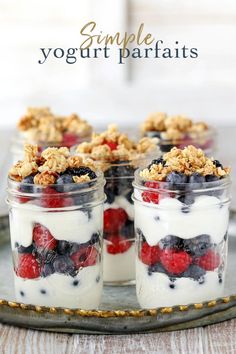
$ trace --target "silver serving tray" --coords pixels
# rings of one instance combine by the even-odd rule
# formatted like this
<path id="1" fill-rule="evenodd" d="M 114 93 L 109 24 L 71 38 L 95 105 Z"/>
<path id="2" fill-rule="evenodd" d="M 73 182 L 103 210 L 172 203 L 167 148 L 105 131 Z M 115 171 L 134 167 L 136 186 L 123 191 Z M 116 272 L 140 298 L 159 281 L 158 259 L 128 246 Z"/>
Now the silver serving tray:
<path id="1" fill-rule="evenodd" d="M 104 286 L 103 300 L 100 309 L 91 311 L 78 309 L 53 308 L 17 303 L 14 298 L 12 262 L 10 249 L 9 234 L 8 216 L 4 216 L 0 217 L 0 322 L 28 328 L 58 332 L 77 333 L 104 334 L 138 333 L 167 331 L 183 329 L 212 324 L 236 317 L 236 277 L 235 273 L 236 261 L 236 238 L 232 237 L 236 232 L 236 213 L 232 211 L 231 216 L 229 235 L 229 258 L 226 282 L 225 296 L 223 298 L 213 299 L 208 302 L 187 305 L 183 304 L 173 307 L 158 308 L 150 310 L 140 309 L 136 298 L 134 286 L 112 287 Z"/>

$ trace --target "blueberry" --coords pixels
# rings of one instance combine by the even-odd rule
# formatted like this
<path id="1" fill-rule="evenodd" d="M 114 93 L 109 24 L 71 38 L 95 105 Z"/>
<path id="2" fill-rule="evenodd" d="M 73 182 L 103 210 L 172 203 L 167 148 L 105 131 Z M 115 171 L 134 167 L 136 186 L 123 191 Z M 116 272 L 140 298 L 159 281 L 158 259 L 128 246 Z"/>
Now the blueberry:
<path id="1" fill-rule="evenodd" d="M 128 163 L 130 162 L 125 160 L 123 161 L 114 161 L 113 165 L 103 173 L 105 178 L 114 177 L 132 177 L 134 174 L 135 168 Z"/>
<path id="2" fill-rule="evenodd" d="M 194 195 L 191 193 L 186 193 L 182 195 L 181 194 L 178 198 L 179 201 L 188 206 L 189 206 L 194 203 Z"/>
<path id="3" fill-rule="evenodd" d="M 167 236 L 159 241 L 159 247 L 162 249 L 168 249 L 172 248 L 174 249 L 178 249 L 178 250 L 183 248 L 183 240 L 180 238 L 176 236 L 171 235 L 167 235 Z"/>
<path id="4" fill-rule="evenodd" d="M 37 257 L 41 263 L 42 264 L 49 263 L 53 263 L 57 255 L 57 253 L 53 250 L 49 250 L 41 248 L 42 249 L 37 249 L 35 253 Z"/>
<path id="5" fill-rule="evenodd" d="M 223 282 L 222 275 L 220 272 L 218 275 L 218 279 L 220 284 Z"/>
<path id="6" fill-rule="evenodd" d="M 33 253 L 34 249 L 34 247 L 32 243 L 31 245 L 27 247 L 21 246 L 18 247 L 18 253 L 22 254 L 23 253 Z"/>
<path id="7" fill-rule="evenodd" d="M 166 271 L 161 264 L 158 263 L 154 265 L 148 267 L 148 274 L 150 275 L 155 272 L 164 273 L 166 273 Z"/>
<path id="8" fill-rule="evenodd" d="M 58 255 L 54 261 L 53 264 L 55 271 L 55 272 L 65 274 L 70 275 L 74 274 L 74 266 L 73 262 L 69 257 L 62 255 Z"/>
<path id="9" fill-rule="evenodd" d="M 63 175 L 59 176 L 56 182 L 57 185 L 56 190 L 59 192 L 69 192 L 78 189 L 78 184 L 70 185 L 74 183 L 73 178 L 73 176 L 69 174 L 61 174 Z"/>
<path id="10" fill-rule="evenodd" d="M 77 167 L 68 169 L 67 172 L 71 174 L 72 176 L 76 176 L 80 177 L 80 176 L 88 174 L 86 175 L 88 175 L 90 179 L 95 179 L 97 177 L 96 173 L 89 168 L 90 167 L 80 166 L 82 167 Z"/>
<path id="11" fill-rule="evenodd" d="M 41 276 L 44 277 L 45 277 L 49 276 L 55 272 L 53 265 L 49 263 L 45 263 L 42 268 L 41 272 Z"/>
<path id="12" fill-rule="evenodd" d="M 172 185 L 176 185 L 184 183 L 187 183 L 188 181 L 188 177 L 184 174 L 180 172 L 176 172 L 174 171 L 170 173 L 169 173 L 166 178 L 166 182 L 168 182 Z"/>
<path id="13" fill-rule="evenodd" d="M 151 138 L 155 138 L 154 137 L 160 138 L 161 136 L 161 132 L 159 131 L 148 131 L 147 133 L 146 131 L 146 136 L 147 136 Z"/>
<path id="14" fill-rule="evenodd" d="M 188 206 L 184 206 L 181 208 L 181 212 L 185 214 L 188 214 L 190 211 L 190 207 Z"/>
<path id="15" fill-rule="evenodd" d="M 99 242 L 100 234 L 98 233 L 94 233 L 91 238 L 89 242 L 92 246 L 93 245 Z"/>
<path id="16" fill-rule="evenodd" d="M 79 245 L 81 244 L 75 243 L 71 243 L 70 254 L 71 255 L 79 250 L 81 246 Z"/>
<path id="17" fill-rule="evenodd" d="M 212 182 L 220 180 L 219 179 L 219 177 L 215 175 L 206 175 L 205 178 L 206 182 Z"/>
<path id="18" fill-rule="evenodd" d="M 30 175 L 26 177 L 21 181 L 20 187 L 20 191 L 24 193 L 33 193 L 34 191 L 34 175 Z"/>
<path id="19" fill-rule="evenodd" d="M 189 183 L 194 183 L 201 184 L 205 182 L 206 181 L 204 176 L 203 176 L 199 173 L 195 172 L 197 173 L 193 173 L 189 178 Z"/>
<path id="20" fill-rule="evenodd" d="M 211 247 L 210 238 L 210 236 L 206 234 L 203 234 L 191 239 L 187 239 L 183 241 L 185 251 L 186 251 L 194 256 L 201 256 L 205 254 L 207 250 Z"/>
<path id="21" fill-rule="evenodd" d="M 168 152 L 175 146 L 172 144 L 166 144 L 164 140 L 159 144 L 161 145 L 159 145 L 161 152 Z"/>
<path id="22" fill-rule="evenodd" d="M 72 247 L 72 243 L 69 242 L 64 240 L 60 240 L 59 242 L 58 240 L 57 251 L 60 255 L 65 255 L 70 253 Z"/>
<path id="23" fill-rule="evenodd" d="M 200 267 L 196 265 L 190 265 L 188 269 L 183 273 L 182 274 L 183 277 L 186 277 L 191 278 L 195 280 L 201 281 L 203 278 L 206 272 L 205 270 Z"/>
<path id="24" fill-rule="evenodd" d="M 160 157 L 160 158 L 152 160 L 152 161 L 148 167 L 149 171 L 150 169 L 153 164 L 157 165 L 161 163 L 164 167 L 166 162 L 163 158 L 164 157 Z"/>
<path id="25" fill-rule="evenodd" d="M 223 165 L 221 164 L 219 160 L 214 160 L 213 163 L 218 169 L 219 167 L 223 169 Z"/>
<path id="26" fill-rule="evenodd" d="M 75 279 L 72 284 L 74 286 L 78 286 L 79 284 L 79 280 L 77 279 Z"/>
<path id="27" fill-rule="evenodd" d="M 112 189 L 108 187 L 111 185 L 109 183 L 107 186 L 106 184 L 104 188 L 104 192 L 106 195 L 106 203 L 111 204 L 113 203 L 115 199 L 115 195 Z"/>
<path id="28" fill-rule="evenodd" d="M 134 222 L 130 220 L 127 220 L 125 224 L 122 227 L 120 231 L 120 234 L 126 238 L 129 239 L 133 239 L 134 237 Z"/>
<path id="29" fill-rule="evenodd" d="M 125 196 L 125 197 L 130 204 L 134 204 L 133 200 L 132 199 L 133 190 L 130 190 Z"/>

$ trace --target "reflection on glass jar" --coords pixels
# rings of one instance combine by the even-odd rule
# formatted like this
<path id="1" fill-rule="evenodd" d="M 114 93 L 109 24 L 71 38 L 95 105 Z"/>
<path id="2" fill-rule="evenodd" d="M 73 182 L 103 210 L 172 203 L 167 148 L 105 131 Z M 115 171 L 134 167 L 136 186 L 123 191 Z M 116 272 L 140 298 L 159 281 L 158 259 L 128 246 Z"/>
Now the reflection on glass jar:
<path id="1" fill-rule="evenodd" d="M 103 193 L 104 180 L 101 173 L 97 178 L 87 183 L 41 186 L 19 183 L 8 179 L 8 197 L 10 221 L 11 242 L 14 266 L 15 292 L 17 301 L 25 303 L 48 306 L 72 307 L 91 309 L 99 307 L 102 291 L 102 244 L 103 222 L 102 218 L 103 214 L 104 192 Z"/>
<path id="2" fill-rule="evenodd" d="M 141 308 L 153 308 L 163 306 L 171 306 L 179 304 L 185 304 L 213 299 L 223 295 L 227 254 L 227 231 L 228 227 L 230 194 L 229 190 L 230 182 L 229 177 L 213 182 L 206 182 L 201 185 L 195 184 L 183 183 L 180 190 L 170 189 L 167 182 L 158 182 L 158 188 L 151 185 L 145 187 L 137 171 L 135 178 L 134 190 L 135 227 L 136 233 L 136 292 Z M 153 203 L 143 201 L 144 194 L 149 196 Z M 154 202 L 158 199 L 158 204 Z"/>

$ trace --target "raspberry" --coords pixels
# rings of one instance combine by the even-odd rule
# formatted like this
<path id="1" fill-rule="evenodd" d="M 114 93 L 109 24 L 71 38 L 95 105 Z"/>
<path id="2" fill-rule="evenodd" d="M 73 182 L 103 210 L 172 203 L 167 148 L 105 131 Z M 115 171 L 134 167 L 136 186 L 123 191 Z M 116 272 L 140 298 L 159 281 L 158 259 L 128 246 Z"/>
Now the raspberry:
<path id="1" fill-rule="evenodd" d="M 140 253 L 140 257 L 143 263 L 147 265 L 153 265 L 157 263 L 160 259 L 160 251 L 161 253 L 159 246 L 148 246 L 150 245 L 146 242 L 144 242 L 141 249 Z"/>
<path id="2" fill-rule="evenodd" d="M 117 149 L 118 144 L 114 142 L 110 141 L 106 141 L 106 139 L 103 143 L 103 145 L 105 145 L 109 146 L 109 147 L 111 150 L 112 151 Z"/>
<path id="3" fill-rule="evenodd" d="M 33 241 L 34 241 L 37 248 L 42 248 L 48 250 L 53 250 L 56 248 L 57 244 L 57 240 L 52 236 L 50 232 L 47 228 L 40 224 L 35 224 L 33 231 Z"/>
<path id="4" fill-rule="evenodd" d="M 40 268 L 35 256 L 31 254 L 27 253 L 28 254 L 21 254 L 19 258 L 18 268 L 16 272 L 17 276 L 22 277 L 20 278 L 34 279 L 39 277 L 40 275 Z"/>
<path id="5" fill-rule="evenodd" d="M 74 133 L 68 132 L 63 134 L 63 140 L 61 146 L 70 148 L 78 143 L 78 136 Z"/>
<path id="6" fill-rule="evenodd" d="M 194 262 L 196 264 L 202 268 L 207 271 L 212 271 L 217 268 L 220 264 L 220 255 L 216 252 L 212 250 L 208 250 L 204 255 L 195 259 Z"/>
<path id="7" fill-rule="evenodd" d="M 124 209 L 120 208 L 114 209 L 112 208 L 110 208 L 104 211 L 104 231 L 107 233 L 115 233 L 119 231 L 128 219 L 128 216 Z"/>
<path id="8" fill-rule="evenodd" d="M 170 273 L 175 274 L 180 274 L 185 271 L 186 271 L 192 261 L 192 259 L 190 255 L 184 251 L 179 251 L 172 249 L 164 249 L 161 253 L 160 259 L 162 264 L 166 270 Z"/>
<path id="9" fill-rule="evenodd" d="M 71 198 L 63 196 L 61 194 L 51 187 L 50 188 L 49 186 L 44 189 L 43 194 L 40 201 L 40 206 L 44 207 L 45 208 L 58 208 L 70 206 L 73 204 L 73 200 Z"/>
<path id="10" fill-rule="evenodd" d="M 143 201 L 150 203 L 158 204 L 159 202 L 159 196 L 158 192 L 149 191 L 145 191 L 141 193 L 143 194 L 142 195 Z M 145 182 L 145 186 L 149 188 L 156 189 L 160 188 L 159 187 L 159 184 L 156 182 Z"/>
<path id="11" fill-rule="evenodd" d="M 98 256 L 98 252 L 96 248 L 92 246 L 87 246 L 89 247 L 82 247 L 77 251 L 71 255 L 71 258 L 75 265 L 76 269 L 83 267 L 91 266 L 96 264 L 97 256 Z"/>
<path id="12" fill-rule="evenodd" d="M 32 200 L 32 198 L 27 198 L 29 197 L 20 196 L 22 197 L 17 197 L 18 202 L 22 204 L 25 203 L 26 203 Z"/>
<path id="13" fill-rule="evenodd" d="M 111 254 L 115 254 L 122 253 L 126 252 L 131 246 L 133 244 L 124 237 L 117 235 L 113 235 L 107 238 L 107 239 L 109 242 L 106 247 L 107 247 L 107 252 Z"/>

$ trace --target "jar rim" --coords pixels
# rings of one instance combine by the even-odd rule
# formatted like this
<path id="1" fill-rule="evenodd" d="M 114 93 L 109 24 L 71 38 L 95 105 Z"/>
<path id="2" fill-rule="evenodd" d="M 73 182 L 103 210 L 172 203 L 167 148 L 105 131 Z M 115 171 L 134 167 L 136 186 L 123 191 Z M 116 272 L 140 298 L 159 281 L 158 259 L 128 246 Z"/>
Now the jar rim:
<path id="1" fill-rule="evenodd" d="M 217 131 L 214 127 L 210 126 L 209 127 L 207 130 L 199 132 L 188 132 L 195 135 L 192 137 L 191 138 L 192 144 L 197 141 L 197 139 L 210 137 L 212 138 L 216 138 L 217 136 Z M 177 145 L 182 143 L 187 139 L 185 138 L 172 139 L 168 139 L 162 138 L 160 137 L 158 143 L 156 144 L 160 145 L 164 145 L 173 144 L 173 141 L 175 145 Z M 162 132 L 157 130 L 149 130 L 144 132 L 144 135 L 148 136 L 148 133 L 160 133 L 165 133 L 165 131 Z M 187 131 L 186 133 L 182 133 L 187 135 L 188 133 Z"/>
<path id="2" fill-rule="evenodd" d="M 156 181 L 145 179 L 140 176 L 140 171 L 144 169 L 140 168 L 135 171 L 134 176 L 135 178 L 133 183 L 133 187 L 140 189 L 144 191 L 150 190 L 151 191 L 168 192 L 175 193 L 175 194 L 195 192 L 196 193 L 203 191 L 214 190 L 222 189 L 230 186 L 232 182 L 230 176 L 226 176 L 216 181 L 197 183 L 190 183 L 188 182 L 176 184 L 176 187 L 180 187 L 179 189 L 177 188 L 176 189 L 170 188 L 170 183 L 165 181 Z M 148 187 L 143 184 L 145 182 L 154 182 L 158 183 L 158 188 L 156 188 Z"/>
<path id="3" fill-rule="evenodd" d="M 58 191 L 54 188 L 58 188 L 60 186 L 65 188 L 66 187 L 73 187 L 74 191 L 72 190 L 68 192 L 64 191 L 65 192 L 60 192 L 61 195 L 68 194 L 66 195 L 80 194 L 92 191 L 96 189 L 105 185 L 105 181 L 103 173 L 100 171 L 96 171 L 97 177 L 86 182 L 82 182 L 78 184 L 78 189 L 75 189 L 76 183 L 68 183 L 61 185 L 55 184 L 51 184 L 44 186 L 44 185 L 25 183 L 19 182 L 12 180 L 9 176 L 8 179 L 7 192 L 10 194 L 25 197 L 36 197 L 41 195 L 43 190 L 48 187 L 55 189 L 55 193 L 50 193 L 51 196 L 58 195 Z M 22 192 L 19 187 L 32 187 L 34 185 L 36 190 L 37 188 L 37 192 L 32 192 L 34 193 L 28 192 Z M 88 183 L 92 183 L 92 186 L 88 187 Z"/>
<path id="4" fill-rule="evenodd" d="M 38 140 L 36 141 L 29 139 L 22 134 L 22 133 L 17 131 L 13 136 L 11 139 L 12 143 L 12 151 L 15 151 L 26 143 L 27 143 L 40 146 L 55 147 L 64 147 L 63 142 L 61 141 L 50 141 Z M 84 134 L 81 135 L 77 133 L 76 135 L 78 138 L 78 143 L 81 143 L 87 141 L 91 136 L 92 131 L 91 130 L 88 134 L 82 135 Z"/>

